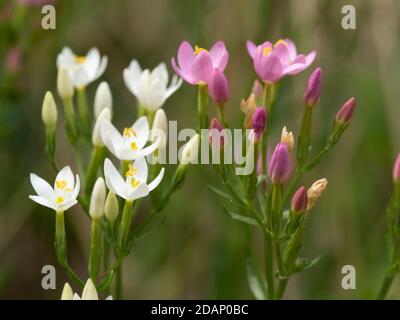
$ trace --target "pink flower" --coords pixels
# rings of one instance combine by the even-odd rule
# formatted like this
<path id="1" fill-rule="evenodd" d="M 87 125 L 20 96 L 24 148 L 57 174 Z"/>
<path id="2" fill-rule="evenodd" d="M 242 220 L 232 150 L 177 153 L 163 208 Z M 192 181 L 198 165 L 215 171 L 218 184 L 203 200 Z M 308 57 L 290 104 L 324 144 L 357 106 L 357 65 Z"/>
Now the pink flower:
<path id="1" fill-rule="evenodd" d="M 254 137 L 256 142 L 259 142 L 262 138 L 264 130 L 266 125 L 266 121 L 267 115 L 264 107 L 257 107 L 252 117 L 252 127 L 254 131 Z"/>
<path id="2" fill-rule="evenodd" d="M 262 80 L 267 81 L 275 82 L 287 75 L 294 75 L 306 69 L 314 60 L 316 55 L 316 51 L 313 51 L 307 55 L 297 54 L 296 46 L 290 39 L 278 40 L 273 46 L 271 42 L 267 41 L 257 47 L 252 41 L 247 41 L 247 49 L 250 56 L 252 57 L 255 70 L 257 74 Z"/>
<path id="3" fill-rule="evenodd" d="M 174 57 L 171 60 L 172 66 L 176 73 L 186 81 L 191 84 L 195 84 L 208 83 L 209 82 L 214 69 L 218 69 L 222 73 L 227 65 L 229 56 L 224 43 L 221 41 L 216 42 L 209 51 L 203 48 L 195 46 L 195 50 L 187 41 L 183 41 L 178 49 L 177 64 Z"/>
<path id="4" fill-rule="evenodd" d="M 268 164 L 268 174 L 273 184 L 279 184 L 283 183 L 287 181 L 290 175 L 291 171 L 290 157 L 288 149 L 286 145 L 280 142 L 276 147 L 274 151 Z"/>
<path id="5" fill-rule="evenodd" d="M 211 76 L 209 80 L 209 84 L 208 88 L 210 97 L 212 98 L 215 103 L 219 104 L 228 101 L 229 97 L 228 83 L 226 78 L 223 72 L 219 71 L 218 69 L 214 69 Z"/>

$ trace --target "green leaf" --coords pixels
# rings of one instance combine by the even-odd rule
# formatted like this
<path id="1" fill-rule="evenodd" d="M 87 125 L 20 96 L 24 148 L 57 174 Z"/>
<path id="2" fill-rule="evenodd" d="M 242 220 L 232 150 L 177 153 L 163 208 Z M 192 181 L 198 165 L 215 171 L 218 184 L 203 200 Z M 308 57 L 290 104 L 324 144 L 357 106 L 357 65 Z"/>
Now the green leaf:
<path id="1" fill-rule="evenodd" d="M 230 201 L 231 201 L 231 198 L 229 194 L 222 190 L 217 188 L 210 185 L 208 185 L 209 188 L 218 195 L 227 199 Z"/>
<path id="2" fill-rule="evenodd" d="M 321 256 L 321 255 L 317 257 L 312 259 L 313 258 L 298 258 L 296 261 L 293 271 L 293 273 L 297 273 L 312 267 L 313 266 L 320 260 Z"/>
<path id="3" fill-rule="evenodd" d="M 247 224 L 252 225 L 258 226 L 259 225 L 257 221 L 255 219 L 242 215 L 228 211 L 228 210 L 225 206 L 223 209 L 226 214 L 232 218 L 239 221 Z"/>
<path id="4" fill-rule="evenodd" d="M 253 259 L 252 260 L 250 256 L 247 259 L 246 268 L 247 278 L 249 287 L 252 293 L 257 300 L 266 300 L 266 283 L 262 276 L 260 271 L 258 267 L 255 263 Z"/>

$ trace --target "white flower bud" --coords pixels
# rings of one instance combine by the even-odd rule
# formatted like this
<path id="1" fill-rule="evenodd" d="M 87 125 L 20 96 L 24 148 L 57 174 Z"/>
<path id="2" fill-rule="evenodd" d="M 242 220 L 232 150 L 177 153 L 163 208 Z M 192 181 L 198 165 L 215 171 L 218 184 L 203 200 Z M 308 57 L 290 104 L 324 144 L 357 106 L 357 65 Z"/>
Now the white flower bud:
<path id="1" fill-rule="evenodd" d="M 96 121 L 92 132 L 92 142 L 94 146 L 99 147 L 103 147 L 104 145 L 101 135 L 101 123 L 104 121 L 111 121 L 111 114 L 109 109 L 103 109 Z"/>
<path id="2" fill-rule="evenodd" d="M 65 99 L 73 97 L 74 93 L 74 87 L 69 75 L 66 69 L 62 68 L 61 67 L 58 71 L 57 82 L 57 88 L 59 96 L 63 99 Z"/>
<path id="3" fill-rule="evenodd" d="M 73 300 L 73 298 L 74 294 L 72 289 L 70 285 L 66 282 L 63 288 L 62 294 L 61 296 L 61 300 Z"/>
<path id="4" fill-rule="evenodd" d="M 101 113 L 103 109 L 109 109 L 110 113 L 111 117 L 112 116 L 113 104 L 112 96 L 110 88 L 107 82 L 103 81 L 99 85 L 96 91 L 94 102 L 94 114 L 97 119 Z"/>
<path id="5" fill-rule="evenodd" d="M 287 144 L 286 145 L 290 153 L 293 150 L 295 142 L 294 140 L 294 136 L 292 132 L 288 132 L 286 126 L 284 126 L 282 130 L 281 137 L 281 143 Z"/>
<path id="6" fill-rule="evenodd" d="M 308 199 L 307 204 L 307 210 L 310 210 L 314 205 L 316 201 L 327 187 L 328 181 L 325 177 L 314 182 L 311 187 L 307 190 L 307 195 Z"/>
<path id="7" fill-rule="evenodd" d="M 198 157 L 199 145 L 200 138 L 199 134 L 196 134 L 183 146 L 182 151 L 180 157 L 180 163 L 185 165 L 190 163 L 194 163 L 198 160 L 197 157 Z"/>
<path id="8" fill-rule="evenodd" d="M 107 196 L 106 202 L 105 203 L 105 207 L 104 209 L 106 218 L 107 218 L 110 223 L 115 223 L 113 222 L 117 219 L 119 212 L 119 206 L 118 201 L 115 194 L 111 191 L 110 191 Z"/>
<path id="9" fill-rule="evenodd" d="M 99 300 L 97 291 L 95 286 L 92 280 L 90 279 L 88 279 L 85 285 L 83 290 L 81 299 L 84 300 Z"/>
<path id="10" fill-rule="evenodd" d="M 55 127 L 57 122 L 58 114 L 57 109 L 54 98 L 51 92 L 47 91 L 44 98 L 42 106 L 42 120 L 46 127 Z"/>
<path id="11" fill-rule="evenodd" d="M 167 143 L 168 129 L 168 122 L 167 117 L 165 111 L 161 108 L 156 111 L 154 118 L 153 125 L 151 133 L 151 137 L 150 140 L 153 141 L 157 138 L 161 139 L 160 140 L 159 144 L 159 148 L 165 148 Z"/>
<path id="12" fill-rule="evenodd" d="M 95 184 L 92 192 L 89 210 L 90 215 L 93 219 L 98 218 L 98 219 L 102 217 L 104 213 L 105 200 L 106 196 L 106 190 L 104 180 L 102 177 L 98 178 Z"/>

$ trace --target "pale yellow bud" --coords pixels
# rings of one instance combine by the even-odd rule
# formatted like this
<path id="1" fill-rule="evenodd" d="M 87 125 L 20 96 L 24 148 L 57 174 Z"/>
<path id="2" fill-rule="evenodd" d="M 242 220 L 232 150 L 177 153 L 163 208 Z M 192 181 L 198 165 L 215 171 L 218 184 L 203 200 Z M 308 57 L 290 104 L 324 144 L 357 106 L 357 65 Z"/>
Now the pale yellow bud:
<path id="1" fill-rule="evenodd" d="M 95 123 L 92 134 L 92 142 L 94 146 L 99 147 L 103 147 L 104 143 L 101 136 L 101 125 L 103 121 L 111 121 L 111 113 L 109 109 L 103 109 L 99 116 L 98 117 Z"/>
<path id="2" fill-rule="evenodd" d="M 74 87 L 69 75 L 66 69 L 62 68 L 61 67 L 58 71 L 57 82 L 57 88 L 59 96 L 63 99 L 72 98 L 74 94 Z"/>
<path id="3" fill-rule="evenodd" d="M 88 279 L 85 285 L 83 290 L 81 299 L 84 300 L 99 300 L 97 291 L 95 286 L 92 280 L 90 279 Z"/>
<path id="4" fill-rule="evenodd" d="M 104 180 L 102 177 L 98 178 L 95 184 L 92 192 L 89 210 L 90 215 L 93 219 L 97 218 L 98 219 L 102 217 L 104 213 L 105 200 L 106 196 L 106 190 Z"/>
<path id="5" fill-rule="evenodd" d="M 42 106 L 42 120 L 46 127 L 50 127 L 54 128 L 56 126 L 58 115 L 56 104 L 53 96 L 51 92 L 47 91 L 44 98 Z"/>
<path id="6" fill-rule="evenodd" d="M 113 222 L 117 219 L 119 212 L 119 206 L 118 201 L 115 194 L 111 191 L 108 194 L 105 204 L 105 210 L 104 208 L 106 218 L 107 218 L 110 223 L 115 223 Z"/>
<path id="7" fill-rule="evenodd" d="M 61 296 L 61 300 L 73 300 L 73 298 L 74 294 L 72 289 L 70 285 L 66 282 L 63 288 L 62 294 Z"/>
<path id="8" fill-rule="evenodd" d="M 293 150 L 295 142 L 293 133 L 291 132 L 292 131 L 288 132 L 286 126 L 284 126 L 282 130 L 281 137 L 281 143 L 284 143 L 287 147 L 289 152 L 291 152 Z"/>
<path id="9" fill-rule="evenodd" d="M 152 130 L 151 135 L 151 141 L 155 141 L 156 137 L 160 139 L 159 145 L 159 148 L 165 148 L 166 144 L 167 144 L 168 126 L 168 122 L 167 117 L 165 111 L 161 108 L 156 111 L 154 118 Z"/>
<path id="10" fill-rule="evenodd" d="M 98 118 L 101 113 L 104 109 L 109 109 L 110 113 L 110 115 L 112 115 L 113 105 L 113 103 L 111 91 L 109 86 L 107 82 L 103 81 L 99 85 L 96 91 L 94 102 L 94 113 L 96 118 Z"/>
<path id="11" fill-rule="evenodd" d="M 198 154 L 200 137 L 199 134 L 196 134 L 184 145 L 182 150 L 180 162 L 181 164 L 186 165 L 190 163 L 194 163 L 197 159 Z"/>
<path id="12" fill-rule="evenodd" d="M 314 206 L 316 201 L 327 187 L 328 181 L 325 177 L 314 182 L 311 187 L 307 190 L 307 199 L 308 197 L 307 206 L 307 210 L 309 210 Z"/>

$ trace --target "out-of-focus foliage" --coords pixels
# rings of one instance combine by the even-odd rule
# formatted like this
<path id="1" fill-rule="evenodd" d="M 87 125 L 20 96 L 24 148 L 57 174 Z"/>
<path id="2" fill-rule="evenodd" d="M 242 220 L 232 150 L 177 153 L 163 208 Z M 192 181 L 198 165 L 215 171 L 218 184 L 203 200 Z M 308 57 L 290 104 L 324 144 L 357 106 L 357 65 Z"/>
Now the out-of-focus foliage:
<path id="1" fill-rule="evenodd" d="M 43 148 L 44 132 L 41 122 L 41 101 L 46 90 L 56 91 L 56 55 L 65 45 L 85 54 L 93 45 L 109 56 L 109 65 L 103 79 L 109 82 L 113 94 L 117 126 L 132 124 L 136 109 L 135 100 L 123 84 L 122 71 L 134 57 L 144 66 L 153 67 L 162 60 L 168 63 L 183 39 L 206 47 L 218 40 L 224 40 L 230 53 L 230 60 L 226 73 L 229 80 L 231 96 L 225 111 L 229 120 L 241 125 L 240 100 L 248 96 L 255 73 L 245 45 L 247 38 L 257 42 L 287 37 L 294 39 L 301 53 L 316 49 L 318 53 L 315 65 L 324 69 L 324 84 L 320 103 L 315 111 L 313 142 L 316 150 L 322 145 L 336 111 L 351 95 L 357 98 L 358 106 L 351 126 L 336 148 L 316 171 L 302 179 L 308 185 L 319 177 L 329 178 L 329 188 L 318 203 L 309 225 L 303 251 L 305 256 L 323 255 L 317 265 L 293 278 L 287 290 L 287 298 L 372 298 L 378 289 L 387 262 L 385 240 L 385 221 L 384 209 L 391 191 L 391 167 L 394 155 L 400 148 L 399 104 L 400 56 L 399 27 L 400 3 L 394 0 L 374 1 L 276 1 L 254 0 L 242 1 L 112 0 L 60 0 L 56 2 L 57 30 L 42 30 L 41 25 L 41 6 L 20 6 L 18 1 L 2 0 L 0 6 L 0 182 L 0 298 L 58 298 L 66 277 L 61 268 L 57 268 L 57 291 L 45 291 L 40 287 L 42 266 L 48 264 L 57 265 L 53 249 L 54 216 L 51 212 L 32 203 L 27 196 L 31 191 L 28 178 L 30 172 L 40 172 L 42 176 L 51 179 L 53 174 L 46 160 Z M 183 190 L 174 197 L 166 210 L 167 220 L 142 240 L 124 265 L 126 298 L 251 298 L 246 282 L 246 260 L 245 231 L 224 214 L 219 200 L 206 186 L 216 180 L 210 167 L 196 166 L 189 173 Z M 273 129 L 273 143 L 277 142 L 283 125 L 298 133 L 302 110 L 302 95 L 310 69 L 297 76 L 283 80 L 276 108 L 282 109 Z M 74 209 L 67 215 L 71 264 L 84 275 L 88 252 L 89 225 L 80 210 Z M 165 109 L 170 120 L 177 120 L 180 128 L 196 126 L 196 90 L 184 84 L 181 89 L 166 102 Z M 349 2 L 355 6 L 357 14 L 357 30 L 343 30 L 341 26 L 341 7 Z M 341 289 L 342 265 L 353 264 L 357 271 L 357 291 Z M 61 165 L 74 164 L 65 140 L 59 134 L 57 156 Z M 400 286 L 396 282 L 391 292 L 392 297 L 400 295 Z M 92 102 L 96 85 L 87 88 Z"/>

